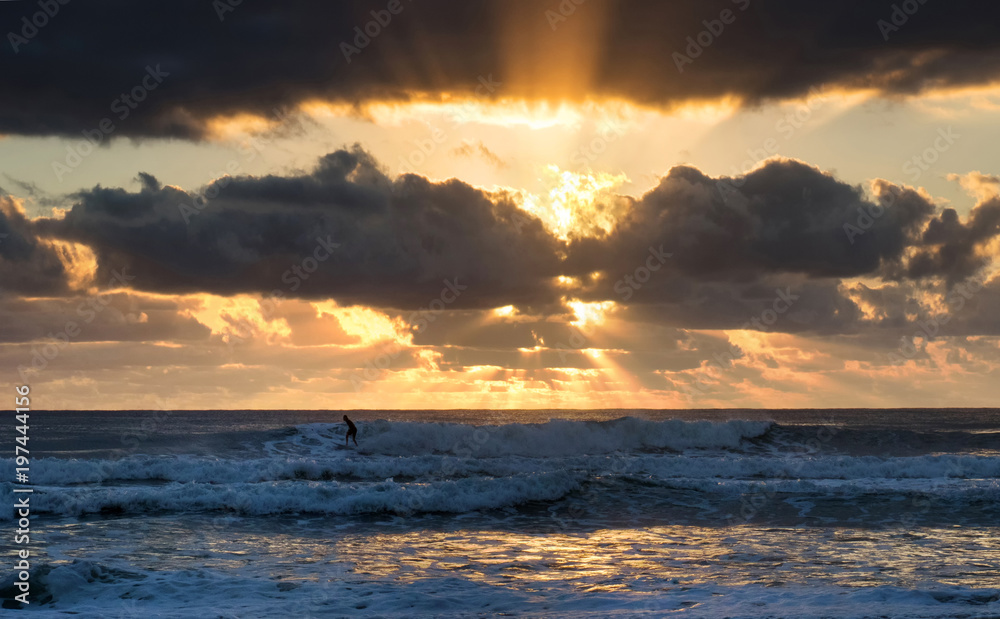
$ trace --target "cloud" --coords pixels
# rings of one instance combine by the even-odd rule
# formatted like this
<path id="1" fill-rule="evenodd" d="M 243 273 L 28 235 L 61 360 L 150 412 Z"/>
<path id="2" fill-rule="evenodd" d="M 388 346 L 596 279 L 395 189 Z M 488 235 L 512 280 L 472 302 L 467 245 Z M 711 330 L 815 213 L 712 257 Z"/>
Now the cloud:
<path id="1" fill-rule="evenodd" d="M 1000 176 L 990 175 L 977 171 L 973 171 L 964 175 L 952 174 L 947 175 L 947 180 L 958 182 L 963 189 L 970 195 L 981 201 L 1000 195 Z"/>
<path id="2" fill-rule="evenodd" d="M 919 334 L 923 337 L 956 337 L 995 336 L 1000 334 L 1000 278 L 994 278 L 984 282 L 979 279 L 971 279 L 949 288 L 945 283 L 929 284 L 918 282 L 890 283 L 873 288 L 861 283 L 849 286 L 846 294 L 864 308 L 865 317 L 858 325 L 858 331 L 865 333 L 865 340 L 858 345 L 883 346 L 889 341 L 894 349 L 898 347 L 900 337 Z"/>
<path id="3" fill-rule="evenodd" d="M 59 246 L 38 238 L 32 221 L 28 219 L 21 203 L 14 196 L 0 195 L 0 290 L 27 295 L 39 295 L 62 294 L 68 292 L 71 276 L 64 263 L 76 258 L 70 248 Z"/>
<path id="4" fill-rule="evenodd" d="M 402 1 L 399 13 L 390 15 L 384 2 L 349 3 L 293 0 L 278 6 L 243 3 L 217 14 L 217 4 L 188 0 L 147 6 L 118 0 L 96 6 L 68 4 L 23 43 L 4 45 L 4 88 L 0 90 L 0 134 L 80 136 L 82 131 L 96 131 L 105 117 L 114 125 L 113 136 L 166 136 L 200 140 L 210 133 L 210 119 L 248 114 L 269 117 L 274 109 L 316 100 L 352 104 L 368 101 L 473 96 L 484 78 L 503 82 L 495 95 L 520 99 L 574 100 L 614 98 L 662 108 L 703 99 L 735 98 L 748 104 L 803 95 L 813 88 L 873 89 L 889 97 L 995 82 L 1000 74 L 1000 44 L 991 25 L 1000 19 L 1000 5 L 966 2 L 918 3 L 916 12 L 894 14 L 894 5 L 857 0 L 834 3 L 803 3 L 790 0 L 721 0 L 662 3 L 654 0 L 590 0 L 584 4 L 514 0 L 471 0 L 458 7 L 443 0 Z M 6 30 L 21 36 L 21 18 L 36 7 L 0 2 L 0 20 Z M 167 74 L 154 90 L 132 96 L 150 69 Z"/>
<path id="5" fill-rule="evenodd" d="M 450 152 L 455 156 L 468 158 L 479 157 L 495 167 L 501 169 L 505 169 L 509 168 L 509 164 L 488 148 L 482 141 L 472 142 L 465 140 L 461 146 L 455 148 Z"/>
<path id="6" fill-rule="evenodd" d="M 210 330 L 185 314 L 181 302 L 123 292 L 96 295 L 84 295 L 39 299 L 0 299 L 0 342 L 28 342 L 63 335 L 73 342 L 172 341 L 207 341 Z"/>
<path id="7" fill-rule="evenodd" d="M 99 281 L 117 270 L 128 269 L 136 289 L 169 293 L 206 292 L 217 294 L 258 293 L 304 298 L 334 298 L 341 303 L 412 309 L 427 308 L 429 303 L 442 295 L 457 307 L 485 307 L 553 297 L 549 283 L 558 273 L 558 242 L 545 231 L 540 222 L 505 198 L 495 198 L 457 180 L 435 183 L 411 174 L 390 181 L 363 150 L 334 152 L 322 158 L 312 172 L 294 176 L 222 177 L 200 192 L 213 198 L 199 202 L 200 197 L 142 174 L 143 186 L 138 192 L 99 187 L 74 195 L 75 202 L 62 219 L 38 219 L 38 228 L 57 238 L 87 244 L 97 256 Z M 447 291 L 446 280 L 461 293 Z"/>
<path id="8" fill-rule="evenodd" d="M 954 209 L 949 208 L 930 221 L 923 235 L 921 247 L 908 263 L 907 276 L 916 279 L 934 276 L 945 276 L 951 285 L 974 275 L 993 259 L 986 246 L 1000 233 L 1000 197 L 994 197 L 977 205 L 963 223 Z"/>
<path id="9" fill-rule="evenodd" d="M 698 282 L 751 282 L 781 274 L 792 278 L 836 278 L 873 275 L 903 259 L 905 249 L 918 241 L 919 231 L 935 210 L 934 205 L 915 191 L 880 182 L 877 192 L 893 194 L 893 201 L 876 204 L 862 191 L 800 161 L 776 158 L 741 177 L 712 178 L 689 166 L 674 167 L 653 190 L 635 201 L 624 219 L 608 237 L 575 240 L 570 247 L 568 265 L 575 274 L 602 270 L 607 276 L 593 294 L 614 298 L 613 285 L 650 262 L 668 276 L 651 277 L 648 284 L 626 286 L 637 303 L 673 299 Z M 857 236 L 845 232 L 845 225 L 854 225 L 863 212 L 870 222 Z M 670 258 L 658 259 L 660 253 L 671 253 Z"/>
<path id="10" fill-rule="evenodd" d="M 334 300 L 341 307 L 360 305 L 385 309 L 407 326 L 430 314 L 517 306 L 510 325 L 486 327 L 492 315 L 473 312 L 466 319 L 478 345 L 533 349 L 540 337 L 547 342 L 569 341 L 574 301 L 612 303 L 615 320 L 703 330 L 756 328 L 789 333 L 846 334 L 891 326 L 883 316 L 909 314 L 855 288 L 852 279 L 913 287 L 911 294 L 954 285 L 983 273 L 995 252 L 992 242 L 1000 232 L 1000 201 L 992 199 L 978 205 L 963 221 L 952 209 L 939 210 L 927 194 L 876 179 L 869 194 L 803 162 L 775 157 L 742 177 L 711 177 L 690 166 L 677 166 L 641 197 L 616 196 L 624 207 L 611 229 L 564 240 L 516 203 L 510 193 L 490 193 L 456 180 L 435 183 L 416 175 L 386 176 L 368 153 L 357 147 L 324 155 L 312 171 L 286 175 L 223 177 L 193 193 L 140 173 L 140 190 L 98 187 L 77 193 L 64 216 L 19 222 L 43 243 L 73 243 L 93 254 L 93 281 L 102 282 L 126 271 L 135 290 L 168 294 L 250 295 L 307 300 Z M 474 345 L 463 328 L 426 342 Z M 303 308 L 280 318 L 302 325 L 314 323 Z M 595 344 L 604 348 L 628 348 L 633 342 L 624 336 Z M 342 343 L 351 338 L 317 323 L 325 338 Z"/>

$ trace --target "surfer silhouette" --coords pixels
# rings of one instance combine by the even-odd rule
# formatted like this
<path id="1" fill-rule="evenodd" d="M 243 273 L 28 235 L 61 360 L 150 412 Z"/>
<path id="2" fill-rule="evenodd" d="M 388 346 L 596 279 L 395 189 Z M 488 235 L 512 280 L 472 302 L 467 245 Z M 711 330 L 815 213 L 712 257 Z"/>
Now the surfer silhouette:
<path id="1" fill-rule="evenodd" d="M 345 438 L 345 446 L 349 444 L 349 439 L 353 438 L 355 445 L 358 445 L 356 438 L 357 433 L 357 429 L 354 423 L 345 414 L 342 419 L 348 424 L 348 429 Z"/>

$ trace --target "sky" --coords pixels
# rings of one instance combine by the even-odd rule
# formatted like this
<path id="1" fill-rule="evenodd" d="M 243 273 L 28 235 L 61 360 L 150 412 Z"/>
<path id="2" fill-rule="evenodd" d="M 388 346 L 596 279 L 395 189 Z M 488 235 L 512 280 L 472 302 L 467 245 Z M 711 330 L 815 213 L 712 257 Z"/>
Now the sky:
<path id="1" fill-rule="evenodd" d="M 1000 361 L 1000 171 L 995 146 L 1000 138 L 1000 6 L 986 2 L 726 0 L 656 2 L 647 0 L 282 2 L 264 6 L 235 0 L 88 3 L 0 2 L 0 365 L 15 384 L 30 384 L 38 409 L 270 409 L 995 407 Z"/>

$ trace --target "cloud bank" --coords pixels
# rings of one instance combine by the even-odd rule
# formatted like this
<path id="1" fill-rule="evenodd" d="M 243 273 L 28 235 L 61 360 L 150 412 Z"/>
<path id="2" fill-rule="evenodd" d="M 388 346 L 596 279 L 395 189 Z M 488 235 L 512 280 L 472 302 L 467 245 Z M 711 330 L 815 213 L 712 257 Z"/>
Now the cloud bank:
<path id="1" fill-rule="evenodd" d="M 859 0 L 820 4 L 780 0 L 719 0 L 664 3 L 652 0 L 591 0 L 587 2 L 510 0 L 329 2 L 293 0 L 277 5 L 210 3 L 188 0 L 136 4 L 119 0 L 92 4 L 68 3 L 38 29 L 29 22 L 37 7 L 32 3 L 0 3 L 0 23 L 8 36 L 0 50 L 5 68 L 0 79 L 0 134 L 79 136 L 85 129 L 113 136 L 203 138 L 210 133 L 210 119 L 247 113 L 267 117 L 277 108 L 315 101 L 342 103 L 474 95 L 482 77 L 501 81 L 503 97 L 527 99 L 621 99 L 663 108 L 703 99 L 735 98 L 747 104 L 801 96 L 816 88 L 871 89 L 891 97 L 995 82 L 1000 75 L 1000 46 L 993 25 L 1000 20 L 1000 6 L 992 3 L 909 0 L 890 5 Z M 109 133 L 100 128 L 104 118 L 114 127 Z"/>

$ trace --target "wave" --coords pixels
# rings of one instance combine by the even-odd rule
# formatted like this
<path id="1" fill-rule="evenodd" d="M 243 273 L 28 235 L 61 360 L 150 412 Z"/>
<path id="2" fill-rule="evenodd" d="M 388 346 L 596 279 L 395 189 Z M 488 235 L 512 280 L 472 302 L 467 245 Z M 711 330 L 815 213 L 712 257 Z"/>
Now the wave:
<path id="1" fill-rule="evenodd" d="M 64 487 L 49 487 L 32 495 L 33 512 L 64 515 L 223 511 L 242 515 L 307 514 L 442 513 L 461 513 L 515 506 L 534 501 L 554 501 L 579 488 L 584 480 L 583 476 L 566 472 L 559 472 L 498 478 L 472 478 L 432 483 L 399 483 L 391 479 L 376 483 L 354 484 L 335 482 L 279 482 L 223 484 L 188 483 L 170 483 L 159 486 L 105 486 L 80 488 Z M 9 504 L 13 504 L 14 496 L 9 483 L 0 489 L 0 496 Z"/>
<path id="2" fill-rule="evenodd" d="M 606 491 L 608 511 L 643 501 L 669 503 L 677 493 L 726 500 L 767 492 L 808 499 L 903 498 L 915 494 L 932 496 L 949 505 L 971 505 L 999 495 L 1000 457 L 976 455 L 869 456 L 822 452 L 798 453 L 789 437 L 804 436 L 802 429 L 757 421 L 693 422 L 623 418 L 611 421 L 553 421 L 537 424 L 483 425 L 376 421 L 362 425 L 359 449 L 343 449 L 339 424 L 305 424 L 260 436 L 257 445 L 219 457 L 192 455 L 132 455 L 118 459 L 76 459 L 42 458 L 32 461 L 33 510 L 62 515 L 218 511 L 252 515 L 280 514 L 458 513 L 514 507 L 537 501 L 557 501 L 586 486 Z M 13 506 L 13 483 L 0 483 L 0 501 Z M 14 463 L 9 459 L 0 462 L 0 479 L 13 479 Z M 13 510 L 0 510 L 0 519 L 13 518 Z"/>
<path id="3" fill-rule="evenodd" d="M 608 453 L 639 450 L 736 449 L 746 440 L 763 436 L 774 426 L 773 422 L 734 420 L 723 422 L 666 420 L 653 421 L 630 417 L 607 421 L 579 421 L 557 420 L 536 424 L 477 425 L 440 422 L 395 422 L 377 420 L 361 425 L 358 436 L 362 453 L 403 456 L 426 454 L 447 454 L 479 457 L 516 456 L 545 457 Z M 270 452 L 323 453 L 344 441 L 342 424 L 315 423 L 297 426 L 293 437 L 269 443 Z"/>
<path id="4" fill-rule="evenodd" d="M 738 501 L 747 497 L 767 496 L 794 502 L 839 501 L 874 505 L 923 497 L 923 503 L 933 502 L 935 509 L 958 510 L 971 506 L 995 506 L 1000 495 L 1000 490 L 994 480 L 955 480 L 934 484 L 867 479 L 863 484 L 836 480 L 789 480 L 761 481 L 682 478 L 654 481 L 625 475 L 613 480 L 592 480 L 583 474 L 568 471 L 519 475 L 501 478 L 471 478 L 423 483 L 405 483 L 390 479 L 378 482 L 359 483 L 296 481 L 226 484 L 186 483 L 171 482 L 156 486 L 149 485 L 84 487 L 48 487 L 37 490 L 31 497 L 33 513 L 77 517 L 89 514 L 117 515 L 212 512 L 244 516 L 295 515 L 432 514 L 461 514 L 517 507 L 535 503 L 550 504 L 582 491 L 594 513 L 614 513 L 654 507 L 692 506 L 692 496 L 708 511 L 715 511 L 722 501 Z M 15 498 L 8 483 L 0 488 L 0 499 L 12 505 Z"/>
<path id="5" fill-rule="evenodd" d="M 36 484 L 49 485 L 95 484 L 148 481 L 224 484 L 293 480 L 320 481 L 378 481 L 390 478 L 424 481 L 481 476 L 503 477 L 534 472 L 577 471 L 594 477 L 620 474 L 645 475 L 661 479 L 682 478 L 767 480 L 772 479 L 884 480 L 1000 479 L 1000 458 L 980 456 L 929 456 L 886 458 L 870 456 L 792 456 L 779 458 L 756 455 L 731 456 L 636 454 L 605 454 L 556 458 L 530 458 L 523 456 L 473 458 L 445 455 L 377 457 L 361 456 L 310 458 L 282 456 L 244 460 L 191 456 L 132 456 L 118 460 L 70 460 L 43 458 L 33 462 L 32 477 Z M 14 472 L 12 463 L 4 462 L 0 467 L 0 475 L 11 478 Z"/>
<path id="6" fill-rule="evenodd" d="M 110 558 L 41 563 L 31 569 L 32 606 L 41 605 L 44 616 L 97 616 L 182 618 L 208 616 L 281 616 L 293 607 L 300 616 L 350 616 L 363 609 L 371 616 L 404 617 L 419 615 L 450 616 L 481 616 L 499 606 L 509 615 L 536 615 L 540 600 L 546 602 L 546 616 L 562 618 L 597 617 L 642 617 L 692 613 L 704 617 L 772 617 L 831 618 L 884 617 L 931 618 L 995 618 L 1000 610 L 1000 589 L 962 586 L 925 579 L 910 587 L 884 584 L 849 587 L 824 582 L 765 584 L 761 583 L 691 582 L 679 587 L 675 579 L 655 590 L 643 582 L 634 588 L 594 588 L 581 595 L 578 581 L 563 584 L 548 581 L 541 595 L 523 595 L 495 585 L 490 579 L 430 578 L 374 578 L 325 563 L 324 574 L 336 570 L 337 578 L 283 580 L 281 588 L 270 578 L 262 578 L 247 570 L 225 570 L 207 567 L 142 569 Z M 0 593 L 9 598 L 17 593 L 12 574 L 0 577 Z"/>
<path id="7" fill-rule="evenodd" d="M 647 455 L 603 455 L 556 458 L 454 458 L 447 456 L 355 456 L 322 460 L 277 457 L 248 460 L 225 460 L 194 457 L 143 456 L 114 461 L 37 460 L 32 468 L 37 490 L 32 496 L 34 510 L 62 515 L 216 511 L 253 515 L 289 513 L 350 514 L 433 512 L 459 513 L 518 506 L 530 502 L 559 500 L 589 484 L 599 488 L 608 509 L 642 503 L 670 502 L 685 492 L 695 492 L 706 499 L 731 500 L 763 493 L 803 499 L 846 499 L 901 500 L 916 495 L 932 497 L 943 505 L 971 505 L 1000 496 L 1000 459 L 966 456 L 899 458 L 886 460 L 870 457 L 828 456 L 778 459 L 759 456 Z M 0 483 L 0 501 L 13 506 L 13 483 Z M 5 510 L 0 519 L 12 518 L 12 511 Z"/>

